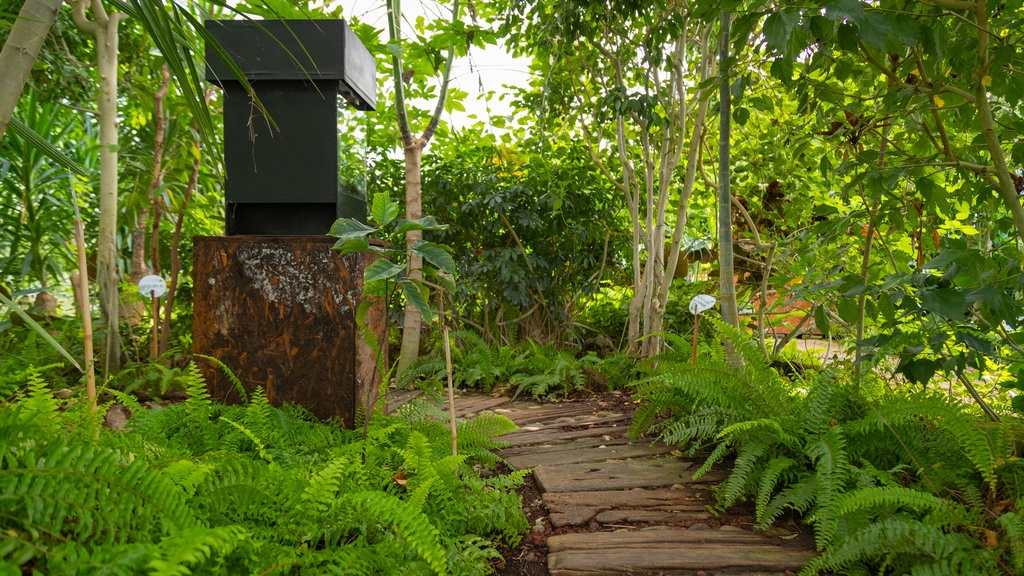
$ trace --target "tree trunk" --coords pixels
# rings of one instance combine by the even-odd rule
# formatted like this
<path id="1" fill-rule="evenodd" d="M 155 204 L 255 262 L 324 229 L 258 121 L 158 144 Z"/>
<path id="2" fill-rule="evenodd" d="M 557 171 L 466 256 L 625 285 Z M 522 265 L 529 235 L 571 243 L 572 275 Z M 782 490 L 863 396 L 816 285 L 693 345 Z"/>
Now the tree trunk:
<path id="1" fill-rule="evenodd" d="M 723 322 L 738 328 L 738 308 L 736 296 L 732 228 L 730 177 L 731 98 L 730 87 L 729 45 L 731 13 L 724 10 L 720 19 L 719 67 L 720 71 L 720 126 L 719 161 L 718 218 L 720 289 L 720 308 Z"/>
<path id="2" fill-rule="evenodd" d="M 26 0 L 22 6 L 0 53 L 0 68 L 3 72 L 0 76 L 0 138 L 1 140 L 29 75 L 35 63 L 42 45 L 55 21 L 64 0 Z"/>
<path id="3" fill-rule="evenodd" d="M 95 37 L 99 80 L 98 103 L 98 115 L 100 126 L 100 182 L 97 257 L 97 287 L 104 328 L 103 358 L 105 376 L 115 372 L 120 368 L 121 341 L 119 329 L 119 304 L 116 235 L 118 210 L 118 123 L 117 108 L 118 24 L 125 15 L 117 13 L 107 14 L 99 0 L 75 0 L 73 7 L 74 21 L 79 28 Z M 87 5 L 93 9 L 94 20 L 87 20 L 85 13 Z"/>
<path id="4" fill-rule="evenodd" d="M 422 153 L 425 142 L 417 139 L 412 145 L 405 147 L 405 202 L 406 218 L 411 220 L 422 218 L 422 198 L 421 167 Z M 396 372 L 401 373 L 418 359 L 421 337 L 422 317 L 418 308 L 410 302 L 406 302 L 400 355 Z M 422 238 L 422 230 L 413 230 L 406 233 L 407 263 L 408 277 L 416 282 L 422 279 L 422 258 L 412 251 L 412 246 Z"/>

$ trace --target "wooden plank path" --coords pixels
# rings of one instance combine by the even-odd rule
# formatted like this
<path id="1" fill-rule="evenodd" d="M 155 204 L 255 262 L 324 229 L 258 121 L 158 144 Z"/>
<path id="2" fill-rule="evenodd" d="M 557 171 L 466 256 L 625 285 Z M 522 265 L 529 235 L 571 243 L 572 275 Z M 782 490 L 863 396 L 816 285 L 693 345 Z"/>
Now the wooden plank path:
<path id="1" fill-rule="evenodd" d="M 510 401 L 506 398 L 469 394 L 456 399 L 456 411 L 460 419 L 491 411 L 508 417 L 521 428 L 501 438 L 511 445 L 500 454 L 517 469 L 531 468 L 548 512 L 551 534 L 547 539 L 549 575 L 554 576 L 645 575 L 792 575 L 816 555 L 806 540 L 771 537 L 749 530 L 752 518 L 741 527 L 721 525 L 709 511 L 713 487 L 727 476 L 724 470 L 715 470 L 696 481 L 691 477 L 698 464 L 680 456 L 667 445 L 647 441 L 631 442 L 627 439 L 630 417 L 626 410 L 604 410 L 594 401 L 545 403 Z"/>

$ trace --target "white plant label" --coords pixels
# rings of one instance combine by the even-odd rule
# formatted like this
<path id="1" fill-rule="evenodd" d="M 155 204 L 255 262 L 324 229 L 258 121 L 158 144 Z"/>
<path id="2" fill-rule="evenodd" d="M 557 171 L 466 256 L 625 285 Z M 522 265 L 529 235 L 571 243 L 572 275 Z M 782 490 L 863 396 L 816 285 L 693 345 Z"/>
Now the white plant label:
<path id="1" fill-rule="evenodd" d="M 140 293 L 146 298 L 159 297 L 166 293 L 167 287 L 166 281 L 161 277 L 157 275 L 148 275 L 140 279 L 138 285 Z"/>
<path id="2" fill-rule="evenodd" d="M 689 304 L 689 311 L 695 316 L 712 308 L 716 303 L 716 299 L 710 295 L 702 294 L 694 297 Z"/>

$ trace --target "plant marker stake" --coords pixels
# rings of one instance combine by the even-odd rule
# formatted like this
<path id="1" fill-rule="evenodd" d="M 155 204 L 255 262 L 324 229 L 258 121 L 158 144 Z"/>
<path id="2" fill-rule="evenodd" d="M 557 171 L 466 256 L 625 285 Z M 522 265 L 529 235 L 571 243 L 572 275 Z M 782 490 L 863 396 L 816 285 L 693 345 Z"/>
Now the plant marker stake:
<path id="1" fill-rule="evenodd" d="M 699 315 L 703 312 L 713 307 L 716 302 L 715 298 L 709 295 L 700 294 L 694 297 L 689 304 L 689 310 L 694 317 L 694 330 L 692 344 L 691 362 L 695 365 L 697 352 L 699 329 Z"/>
<path id="2" fill-rule="evenodd" d="M 696 359 L 698 343 L 699 325 L 699 315 L 694 315 L 694 330 L 693 334 L 692 343 L 691 364 L 696 365 Z"/>
<path id="3" fill-rule="evenodd" d="M 151 360 L 155 362 L 158 356 L 159 334 L 159 298 L 155 295 L 155 290 L 151 290 L 150 293 L 152 304 L 151 315 L 153 324 L 152 329 L 150 352 Z"/>
<path id="4" fill-rule="evenodd" d="M 156 361 L 159 354 L 159 298 L 166 293 L 167 285 L 163 278 L 157 275 L 147 275 L 139 280 L 138 285 L 139 290 L 142 295 L 151 299 L 151 314 L 153 323 L 150 347 L 150 351 L 151 361 Z"/>
<path id="5" fill-rule="evenodd" d="M 443 304 L 444 294 L 442 290 L 439 300 L 439 310 L 438 319 L 441 324 L 443 337 L 446 365 L 448 395 L 452 445 L 452 455 L 457 457 L 457 438 L 456 417 L 454 393 L 453 378 L 453 369 L 451 353 L 450 336 L 447 324 L 444 317 L 444 308 Z"/>
<path id="6" fill-rule="evenodd" d="M 96 385 L 93 344 L 93 333 L 89 292 L 89 285 L 83 223 L 81 217 L 73 178 L 69 174 L 69 179 L 75 216 L 74 223 L 79 276 L 78 280 L 79 308 L 81 312 L 83 328 L 83 353 L 86 366 L 86 389 L 88 406 L 92 410 L 96 410 Z"/>

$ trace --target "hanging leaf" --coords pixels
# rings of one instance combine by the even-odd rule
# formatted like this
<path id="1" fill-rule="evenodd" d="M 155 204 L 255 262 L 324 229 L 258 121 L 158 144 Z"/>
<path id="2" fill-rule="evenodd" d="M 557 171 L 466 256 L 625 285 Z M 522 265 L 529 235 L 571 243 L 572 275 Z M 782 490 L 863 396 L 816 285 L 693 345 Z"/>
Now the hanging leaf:
<path id="1" fill-rule="evenodd" d="M 455 274 L 456 265 L 454 260 L 449 252 L 442 246 L 433 242 L 419 241 L 413 247 L 413 251 L 421 256 L 428 262 L 444 272 L 450 274 Z"/>
<path id="2" fill-rule="evenodd" d="M 795 8 L 788 8 L 786 9 L 772 13 L 765 21 L 763 28 L 764 35 L 767 42 L 770 47 L 781 54 L 785 54 L 791 34 L 800 21 L 800 11 Z"/>
<path id="3" fill-rule="evenodd" d="M 927 290 L 921 290 L 919 294 L 922 307 L 927 311 L 952 320 L 961 320 L 968 310 L 969 304 L 963 293 L 953 288 L 935 288 Z"/>
<path id="4" fill-rule="evenodd" d="M 982 337 L 969 332 L 957 330 L 954 335 L 957 341 L 976 351 L 986 355 L 991 355 L 995 353 L 995 347 L 993 343 Z"/>
<path id="5" fill-rule="evenodd" d="M 391 200 L 388 194 L 384 193 L 378 193 L 373 196 L 371 204 L 371 217 L 378 226 L 383 227 L 392 222 L 397 216 L 400 210 L 399 203 Z"/>
<path id="6" fill-rule="evenodd" d="M 814 315 L 815 324 L 818 330 L 826 337 L 829 335 L 831 327 L 826 308 L 822 305 L 820 305 L 815 308 Z"/>
<path id="7" fill-rule="evenodd" d="M 427 216 L 416 220 L 401 220 L 395 232 L 397 234 L 404 234 L 411 230 L 443 230 L 447 228 L 447 225 L 439 224 L 433 216 Z"/>
<path id="8" fill-rule="evenodd" d="M 843 298 L 838 301 L 837 311 L 841 319 L 850 324 L 856 324 L 859 318 L 859 308 L 856 301 L 848 298 Z"/>
<path id="9" fill-rule="evenodd" d="M 413 304 L 421 314 L 424 322 L 430 324 L 433 320 L 433 315 L 428 303 L 420 291 L 420 287 L 414 282 L 410 280 L 405 280 L 401 283 L 404 296 L 407 301 Z"/>
<path id="10" fill-rule="evenodd" d="M 916 384 L 924 384 L 930 381 L 941 364 L 940 360 L 923 358 L 915 358 L 902 364 L 898 368 L 899 372 L 910 381 Z"/>
<path id="11" fill-rule="evenodd" d="M 375 231 L 376 229 L 363 223 L 351 218 L 338 218 L 332 225 L 328 234 L 339 238 L 339 243 L 334 246 L 336 247 L 349 240 L 360 238 L 364 238 Z"/>
<path id="12" fill-rule="evenodd" d="M 336 242 L 332 248 L 338 251 L 342 256 L 350 254 L 369 251 L 371 248 L 368 240 L 364 237 L 360 237 L 344 241 L 340 240 Z"/>
<path id="13" fill-rule="evenodd" d="M 400 265 L 395 264 L 385 259 L 381 258 L 376 260 L 367 267 L 364 272 L 364 282 L 369 283 L 395 277 L 401 274 L 405 271 L 405 267 Z"/>

